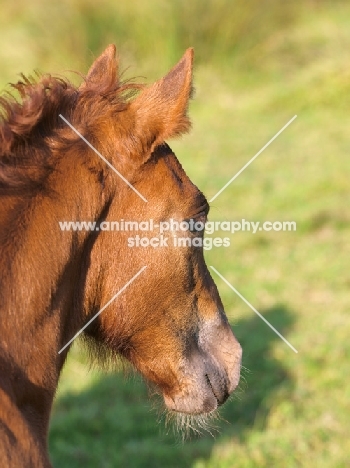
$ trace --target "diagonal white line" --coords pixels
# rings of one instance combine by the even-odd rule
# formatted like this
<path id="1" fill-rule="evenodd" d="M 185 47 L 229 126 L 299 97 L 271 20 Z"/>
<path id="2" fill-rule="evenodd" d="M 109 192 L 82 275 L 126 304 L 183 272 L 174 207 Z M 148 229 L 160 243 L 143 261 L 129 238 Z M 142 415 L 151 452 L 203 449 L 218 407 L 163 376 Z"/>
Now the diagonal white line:
<path id="1" fill-rule="evenodd" d="M 215 195 L 208 201 L 211 202 L 215 199 L 234 181 L 251 163 L 281 134 L 297 117 L 297 115 L 296 115 L 291 119 L 290 119 L 288 123 L 275 134 L 274 137 L 269 140 L 261 150 L 246 163 L 243 168 L 236 173 Z"/>
<path id="2" fill-rule="evenodd" d="M 129 182 L 118 170 L 116 170 L 114 166 L 97 150 L 79 131 L 64 117 L 60 114 L 59 115 L 59 116 L 77 135 L 96 153 L 114 172 L 133 190 L 143 201 L 148 202 L 148 200 L 131 184 Z"/>
<path id="3" fill-rule="evenodd" d="M 92 321 L 96 319 L 117 297 L 143 272 L 147 267 L 148 266 L 144 266 L 111 298 L 99 311 L 99 312 L 94 315 L 75 335 L 72 339 L 61 348 L 58 353 L 59 354 L 68 346 L 83 332 L 86 327 L 90 325 Z"/>
<path id="4" fill-rule="evenodd" d="M 216 269 L 212 266 L 209 267 L 229 286 L 229 288 L 233 290 L 250 308 L 268 325 L 295 353 L 299 352 L 290 344 L 288 340 L 281 335 L 261 314 L 236 290 Z"/>

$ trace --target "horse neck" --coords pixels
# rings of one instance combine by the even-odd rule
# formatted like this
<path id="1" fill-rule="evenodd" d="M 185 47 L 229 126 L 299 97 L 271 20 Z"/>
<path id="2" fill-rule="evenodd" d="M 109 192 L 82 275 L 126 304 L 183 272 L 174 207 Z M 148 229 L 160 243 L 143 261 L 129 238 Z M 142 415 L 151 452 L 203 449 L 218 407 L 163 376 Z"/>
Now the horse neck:
<path id="1" fill-rule="evenodd" d="M 93 187 L 89 186 L 88 202 L 84 204 L 81 188 L 77 180 L 70 180 L 62 174 L 53 187 L 50 196 L 40 194 L 30 199 L 9 199 L 2 204 L 0 220 L 11 220 L 12 226 L 6 226 L 2 238 L 0 263 L 3 269 L 0 296 L 1 320 L 0 325 L 0 359 L 8 365 L 3 374 L 7 380 L 7 387 L 11 389 L 11 397 L 18 407 L 27 407 L 30 414 L 35 414 L 44 428 L 47 424 L 51 405 L 64 359 L 64 353 L 58 354 L 59 349 L 71 338 L 84 321 L 81 304 L 78 304 L 79 288 L 83 287 L 81 260 L 89 233 L 61 231 L 58 222 L 62 220 L 81 219 L 84 205 L 87 220 L 98 216 Z M 16 207 L 16 216 L 8 214 L 10 209 Z"/>

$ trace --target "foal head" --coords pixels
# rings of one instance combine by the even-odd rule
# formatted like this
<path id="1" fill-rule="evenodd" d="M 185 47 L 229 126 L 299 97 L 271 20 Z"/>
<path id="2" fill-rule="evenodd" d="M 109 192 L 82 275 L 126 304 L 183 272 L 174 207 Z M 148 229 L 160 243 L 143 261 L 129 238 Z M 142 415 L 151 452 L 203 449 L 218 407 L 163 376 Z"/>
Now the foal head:
<path id="1" fill-rule="evenodd" d="M 145 88 L 118 114 L 107 101 L 100 123 L 96 123 L 92 131 L 94 144 L 139 193 L 134 192 L 128 185 L 109 169 L 104 181 L 105 191 L 108 195 L 108 208 L 104 213 L 104 221 L 129 220 L 139 222 L 153 220 L 153 232 L 112 231 L 99 233 L 92 248 L 84 296 L 87 316 L 100 308 L 143 267 L 148 267 L 90 326 L 87 332 L 97 340 L 128 359 L 144 376 L 161 390 L 167 408 L 175 412 L 190 414 L 210 413 L 223 403 L 238 384 L 241 360 L 241 348 L 231 331 L 216 287 L 205 263 L 202 249 L 192 239 L 204 236 L 202 231 L 160 232 L 160 227 L 172 220 L 173 226 L 186 220 L 205 223 L 209 208 L 206 198 L 189 179 L 172 151 L 165 141 L 189 130 L 190 124 L 186 113 L 191 93 L 193 51 L 189 49 L 180 61 L 164 78 Z M 93 88 L 117 78 L 117 67 L 114 47 L 110 46 L 92 66 L 81 91 L 83 95 Z M 176 236 L 186 238 L 185 246 L 177 247 Z M 144 243 L 137 242 L 135 234 L 143 237 Z"/>
<path id="2" fill-rule="evenodd" d="M 84 325 L 91 322 L 84 332 L 102 347 L 129 360 L 145 377 L 159 388 L 168 409 L 174 412 L 195 415 L 210 413 L 223 403 L 239 383 L 241 348 L 231 331 L 216 287 L 205 264 L 201 243 L 203 232 L 167 230 L 162 233 L 160 228 L 171 221 L 175 224 L 190 220 L 205 223 L 209 208 L 205 197 L 188 178 L 166 141 L 190 130 L 187 108 L 192 89 L 192 49 L 188 50 L 178 64 L 162 79 L 147 87 L 119 82 L 115 47 L 110 45 L 94 63 L 79 90 L 63 80 L 45 76 L 39 83 L 27 81 L 16 85 L 24 103 L 2 101 L 6 117 L 1 127 L 0 196 L 4 189 L 4 204 L 0 206 L 0 219 L 8 228 L 0 237 L 7 253 L 7 290 L 8 310 L 27 310 L 16 329 L 10 311 L 4 323 L 12 360 L 16 360 L 31 381 L 41 388 L 50 390 L 48 400 L 52 397 L 68 348 L 58 352 Z M 139 223 L 153 221 L 153 231 L 105 230 L 61 232 L 57 222 L 67 220 L 79 221 L 111 222 L 131 221 Z M 13 294 L 14 280 L 22 277 L 22 289 Z M 42 400 L 34 395 L 31 404 L 40 410 Z M 11 333 L 25 346 L 14 349 Z M 147 241 L 137 246 L 136 235 Z M 179 248 L 178 237 L 184 238 Z M 138 277 L 129 283 L 142 270 Z"/>

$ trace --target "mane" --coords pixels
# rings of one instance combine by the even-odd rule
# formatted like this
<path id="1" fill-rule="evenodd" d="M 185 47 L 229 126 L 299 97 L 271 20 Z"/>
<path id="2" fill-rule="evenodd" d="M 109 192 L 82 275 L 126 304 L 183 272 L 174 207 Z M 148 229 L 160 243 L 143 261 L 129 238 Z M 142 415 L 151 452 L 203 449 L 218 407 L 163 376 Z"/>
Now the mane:
<path id="1" fill-rule="evenodd" d="M 42 187 L 45 179 L 54 166 L 50 149 L 66 138 L 67 143 L 67 126 L 59 117 L 59 113 L 70 119 L 74 118 L 86 128 L 92 128 L 97 119 L 106 113 L 106 105 L 114 112 L 121 112 L 128 107 L 129 98 L 143 86 L 130 82 L 119 83 L 115 75 L 106 83 L 98 85 L 94 83 L 90 85 L 85 81 L 84 86 L 80 90 L 66 79 L 46 74 L 27 77 L 21 74 L 21 81 L 11 85 L 18 97 L 6 91 L 0 98 L 0 194 L 27 191 Z M 70 131 L 70 143 L 77 140 L 77 135 L 72 136 Z"/>

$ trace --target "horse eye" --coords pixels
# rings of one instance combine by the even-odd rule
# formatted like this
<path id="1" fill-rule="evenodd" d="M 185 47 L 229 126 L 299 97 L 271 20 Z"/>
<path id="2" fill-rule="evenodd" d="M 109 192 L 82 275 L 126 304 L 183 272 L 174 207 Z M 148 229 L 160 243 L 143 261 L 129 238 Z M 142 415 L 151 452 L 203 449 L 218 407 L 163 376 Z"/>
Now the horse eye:
<path id="1" fill-rule="evenodd" d="M 192 218 L 187 221 L 189 224 L 190 228 L 190 232 L 196 234 L 200 234 L 204 233 L 205 225 L 207 218 L 207 213 L 203 211 L 199 213 L 199 214 Z"/>

